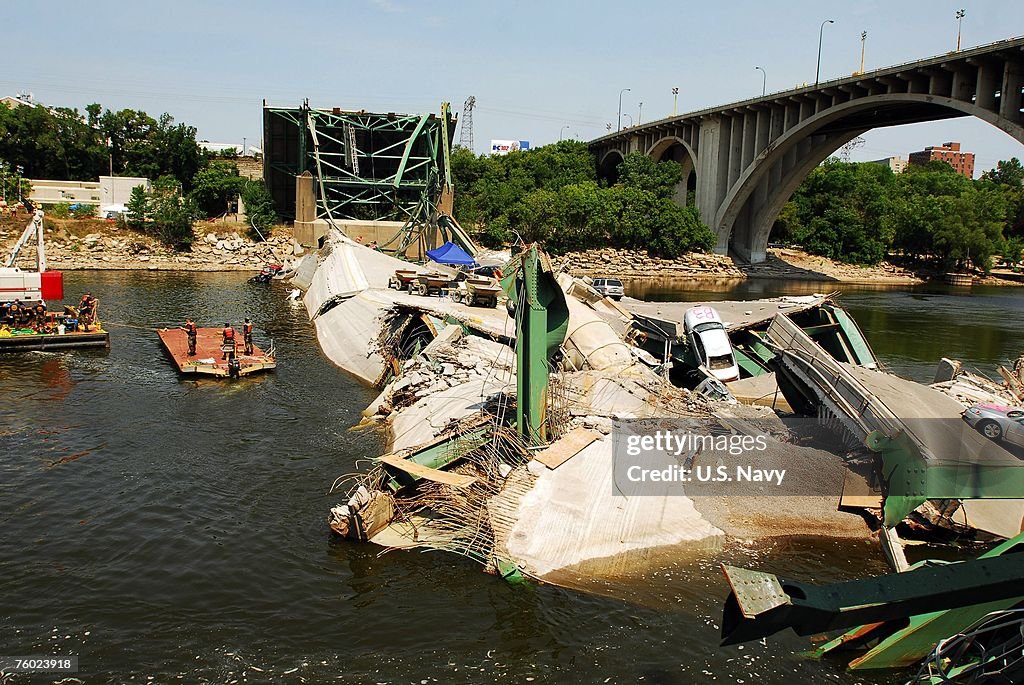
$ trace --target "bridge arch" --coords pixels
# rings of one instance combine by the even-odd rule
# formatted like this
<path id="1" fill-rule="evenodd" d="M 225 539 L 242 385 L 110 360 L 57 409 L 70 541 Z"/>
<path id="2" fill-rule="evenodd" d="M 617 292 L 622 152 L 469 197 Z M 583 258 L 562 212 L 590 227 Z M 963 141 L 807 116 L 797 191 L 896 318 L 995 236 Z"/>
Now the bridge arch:
<path id="1" fill-rule="evenodd" d="M 899 118 L 900 108 L 911 105 L 918 109 L 914 121 L 931 120 L 970 115 L 992 124 L 1024 144 L 1024 126 L 971 102 L 921 93 L 889 93 L 866 96 L 830 107 L 808 118 L 768 144 L 730 187 L 715 216 L 712 226 L 718 237 L 717 251 L 729 249 L 740 257 L 752 262 L 764 261 L 769 232 L 779 212 L 803 180 L 816 166 L 850 140 L 871 129 L 911 122 Z M 886 115 L 896 119 L 887 123 Z"/>
<path id="2" fill-rule="evenodd" d="M 696 164 L 697 156 L 692 147 L 684 140 L 677 136 L 667 136 L 656 141 L 648 147 L 645 154 L 657 162 L 670 161 L 677 163 L 681 168 L 682 174 L 681 179 L 676 188 L 673 199 L 677 204 L 686 205 L 690 191 L 695 191 L 697 182 L 696 171 Z"/>
<path id="3" fill-rule="evenodd" d="M 597 167 L 598 177 L 604 180 L 611 186 L 618 181 L 619 175 L 618 167 L 624 160 L 624 155 L 619 149 L 612 149 L 605 152 L 598 161 Z"/>

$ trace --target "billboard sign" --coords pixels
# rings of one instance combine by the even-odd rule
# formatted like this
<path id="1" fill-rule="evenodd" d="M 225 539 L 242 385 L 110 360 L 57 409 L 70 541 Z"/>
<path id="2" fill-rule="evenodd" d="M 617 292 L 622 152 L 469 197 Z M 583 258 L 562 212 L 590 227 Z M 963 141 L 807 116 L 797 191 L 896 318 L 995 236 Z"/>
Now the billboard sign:
<path id="1" fill-rule="evenodd" d="M 491 140 L 490 154 L 495 155 L 504 155 L 512 152 L 521 150 L 525 151 L 530 149 L 530 142 L 523 140 Z"/>

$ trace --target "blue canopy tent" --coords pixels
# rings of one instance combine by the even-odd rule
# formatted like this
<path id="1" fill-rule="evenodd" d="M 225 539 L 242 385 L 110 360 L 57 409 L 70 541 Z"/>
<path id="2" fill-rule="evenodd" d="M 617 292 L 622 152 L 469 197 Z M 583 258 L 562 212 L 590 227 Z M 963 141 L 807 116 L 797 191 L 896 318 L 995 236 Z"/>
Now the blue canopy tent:
<path id="1" fill-rule="evenodd" d="M 475 259 L 457 245 L 451 242 L 446 242 L 445 244 L 433 250 L 427 251 L 426 254 L 429 259 L 440 264 L 455 265 L 476 265 Z"/>

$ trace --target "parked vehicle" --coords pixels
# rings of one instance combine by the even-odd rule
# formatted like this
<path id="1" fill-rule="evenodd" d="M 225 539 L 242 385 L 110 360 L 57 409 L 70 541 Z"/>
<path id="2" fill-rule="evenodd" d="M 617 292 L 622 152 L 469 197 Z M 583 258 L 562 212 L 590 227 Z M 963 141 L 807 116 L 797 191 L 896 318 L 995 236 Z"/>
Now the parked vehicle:
<path id="1" fill-rule="evenodd" d="M 1024 447 L 1024 408 L 1009 407 L 992 404 L 978 404 L 966 410 L 961 416 L 964 420 L 986 437 L 994 441 L 1000 441 Z"/>
<path id="2" fill-rule="evenodd" d="M 598 292 L 605 296 L 619 301 L 624 295 L 624 288 L 621 280 L 610 278 L 598 278 L 593 280 L 593 288 Z"/>
<path id="3" fill-rule="evenodd" d="M 486 265 L 472 268 L 469 272 L 475 276 L 499 279 L 502 277 L 500 266 L 494 265 Z"/>
<path id="4" fill-rule="evenodd" d="M 717 379 L 723 382 L 735 381 L 741 376 L 727 331 L 717 311 L 711 306 L 697 306 L 688 310 L 684 316 L 684 331 L 688 342 L 699 364 L 703 366 Z"/>

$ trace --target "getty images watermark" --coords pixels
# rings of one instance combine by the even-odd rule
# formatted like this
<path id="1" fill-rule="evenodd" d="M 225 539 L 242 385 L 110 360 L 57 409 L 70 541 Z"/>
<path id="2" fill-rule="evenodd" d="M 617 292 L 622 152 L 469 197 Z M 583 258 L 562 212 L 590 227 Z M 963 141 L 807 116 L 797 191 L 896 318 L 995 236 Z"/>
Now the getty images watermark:
<path id="1" fill-rule="evenodd" d="M 794 482 L 790 460 L 786 458 L 787 446 L 766 433 L 756 431 L 736 432 L 717 423 L 692 420 L 619 420 L 613 423 L 614 492 L 618 496 L 664 496 L 669 495 L 710 496 L 819 495 L 836 487 L 835 477 L 822 482 L 801 478 Z"/>
<path id="2" fill-rule="evenodd" d="M 958 498 L 984 484 L 990 494 L 997 492 L 1009 499 L 1024 498 L 1020 485 L 1024 480 L 1024 445 L 989 438 L 958 417 L 943 419 L 902 419 L 903 432 L 892 438 L 875 440 L 876 453 L 849 434 L 826 428 L 813 418 L 798 418 L 772 422 L 770 434 L 748 420 L 709 417 L 701 419 L 616 419 L 613 424 L 613 494 L 624 496 L 816 496 L 836 499 L 845 495 L 877 498 L 880 506 L 883 492 L 934 499 Z M 927 453 L 915 454 L 908 435 L 924 445 Z"/>

